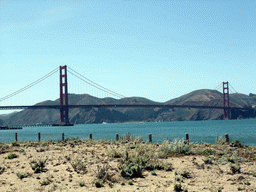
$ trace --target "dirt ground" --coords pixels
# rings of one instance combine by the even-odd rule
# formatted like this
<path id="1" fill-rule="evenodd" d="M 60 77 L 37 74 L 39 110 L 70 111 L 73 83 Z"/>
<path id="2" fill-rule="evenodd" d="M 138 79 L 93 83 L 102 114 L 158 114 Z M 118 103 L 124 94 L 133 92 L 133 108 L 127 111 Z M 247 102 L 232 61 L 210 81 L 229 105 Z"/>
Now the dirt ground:
<path id="1" fill-rule="evenodd" d="M 0 191 L 18 191 L 22 192 L 35 191 L 111 191 L 115 192 L 132 191 L 146 191 L 150 192 L 169 191 L 224 191 L 228 192 L 239 191 L 251 191 L 256 192 L 256 147 L 233 147 L 228 144 L 192 144 L 188 154 L 181 151 L 171 151 L 170 144 L 159 144 L 131 141 L 115 142 L 87 140 L 68 140 L 64 142 L 43 141 L 39 143 L 35 142 L 0 144 Z M 180 143 L 172 144 L 177 147 Z"/>

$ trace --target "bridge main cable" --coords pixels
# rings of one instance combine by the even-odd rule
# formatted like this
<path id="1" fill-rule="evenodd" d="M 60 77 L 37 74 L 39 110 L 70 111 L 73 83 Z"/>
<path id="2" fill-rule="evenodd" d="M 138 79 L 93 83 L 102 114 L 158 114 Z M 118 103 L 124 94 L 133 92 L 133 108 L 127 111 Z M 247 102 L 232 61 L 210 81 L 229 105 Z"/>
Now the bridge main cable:
<path id="1" fill-rule="evenodd" d="M 67 71 L 78 78 L 83 81 L 96 88 L 100 90 L 110 94 L 110 95 L 115 96 L 119 98 L 124 98 L 125 96 L 112 91 L 96 83 L 85 77 L 71 68 L 69 67 L 67 68 L 73 71 Z M 74 72 L 74 73 L 73 74 L 72 72 Z M 75 74 L 74 74 L 75 73 L 77 73 Z M 80 76 L 82 77 L 79 77 Z"/>
<path id="2" fill-rule="evenodd" d="M 58 71 L 58 68 L 55 69 L 49 73 L 39 79 L 28 85 L 8 95 L 4 97 L 0 98 L 0 102 L 1 102 L 14 96 L 30 88 L 46 79 L 54 74 Z"/>

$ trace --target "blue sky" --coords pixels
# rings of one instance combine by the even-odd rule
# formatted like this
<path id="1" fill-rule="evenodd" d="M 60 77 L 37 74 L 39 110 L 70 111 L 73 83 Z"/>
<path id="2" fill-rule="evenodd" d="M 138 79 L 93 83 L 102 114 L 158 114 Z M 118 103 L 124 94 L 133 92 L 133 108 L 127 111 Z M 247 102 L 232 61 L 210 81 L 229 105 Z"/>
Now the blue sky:
<path id="1" fill-rule="evenodd" d="M 256 17 L 255 13 L 256 1 L 248 0 L 96 0 L 16 0 L 0 0 L 0 59 L 1 87 L 0 98 L 5 96 L 31 83 L 61 65 L 66 65 L 96 83 L 111 90 L 128 97 L 133 96 L 145 97 L 155 101 L 166 101 L 198 89 L 214 89 L 224 81 L 229 81 L 236 91 L 246 94 L 255 93 L 256 57 Z M 59 96 L 59 90 L 58 73 L 50 79 L 25 93 L 7 101 L 1 102 L 0 105 L 34 104 L 44 100 L 56 100 Z M 83 83 L 72 79 L 69 74 L 69 92 L 76 93 L 85 93 L 86 88 L 80 89 Z"/>

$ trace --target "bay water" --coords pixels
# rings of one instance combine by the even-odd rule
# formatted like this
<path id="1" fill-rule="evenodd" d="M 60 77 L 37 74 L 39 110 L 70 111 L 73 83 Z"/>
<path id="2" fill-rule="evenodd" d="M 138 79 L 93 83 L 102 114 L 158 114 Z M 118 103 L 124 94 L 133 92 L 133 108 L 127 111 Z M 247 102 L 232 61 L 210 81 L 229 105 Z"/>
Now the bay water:
<path id="1" fill-rule="evenodd" d="M 66 138 L 81 138 L 88 139 L 90 134 L 92 134 L 93 139 L 98 140 L 103 139 L 115 141 L 116 132 L 121 136 L 130 133 L 131 135 L 140 136 L 146 141 L 148 141 L 148 135 L 152 133 L 152 138 L 153 142 L 161 142 L 166 139 L 174 140 L 184 138 L 187 132 L 189 135 L 190 142 L 199 143 L 203 142 L 215 144 L 215 138 L 221 136 L 224 138 L 225 133 L 229 133 L 230 140 L 238 140 L 243 144 L 251 146 L 256 146 L 256 119 L 245 119 L 241 120 L 219 120 L 197 121 L 184 121 L 162 122 L 134 123 L 120 123 L 98 124 L 80 124 L 68 127 L 57 126 L 53 127 L 50 126 L 46 127 L 24 127 L 20 130 L 0 130 L 0 142 L 4 142 L 9 143 L 15 141 L 15 133 L 18 133 L 18 141 L 38 141 L 38 132 L 41 132 L 41 140 L 62 140 L 62 133 L 64 133 Z"/>

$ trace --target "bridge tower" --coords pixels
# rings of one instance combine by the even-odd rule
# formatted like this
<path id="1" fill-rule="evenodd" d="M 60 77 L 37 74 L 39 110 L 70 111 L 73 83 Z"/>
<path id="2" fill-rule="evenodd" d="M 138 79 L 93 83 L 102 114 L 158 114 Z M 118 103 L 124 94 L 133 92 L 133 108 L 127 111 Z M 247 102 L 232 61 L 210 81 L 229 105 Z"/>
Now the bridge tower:
<path id="1" fill-rule="evenodd" d="M 68 107 L 68 95 L 67 78 L 67 67 L 66 65 L 64 66 L 60 66 L 60 125 L 69 125 L 70 123 L 69 124 Z"/>
<path id="2" fill-rule="evenodd" d="M 224 109 L 222 110 L 224 110 L 224 114 L 223 118 L 226 119 L 230 119 L 230 115 L 229 102 L 229 89 L 228 82 L 223 82 L 223 105 Z M 228 108 L 225 108 L 226 107 Z"/>

